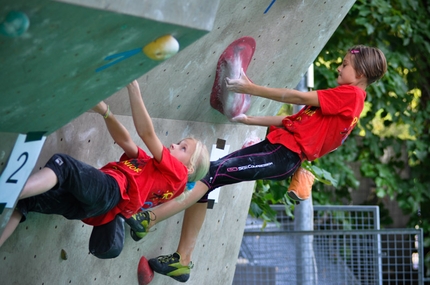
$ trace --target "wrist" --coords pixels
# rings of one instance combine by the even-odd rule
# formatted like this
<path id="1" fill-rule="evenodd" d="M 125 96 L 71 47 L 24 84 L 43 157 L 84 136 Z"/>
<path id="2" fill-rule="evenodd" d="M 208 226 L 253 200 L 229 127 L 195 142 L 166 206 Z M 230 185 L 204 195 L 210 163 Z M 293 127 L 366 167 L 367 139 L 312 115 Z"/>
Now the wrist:
<path id="1" fill-rule="evenodd" d="M 106 112 L 102 114 L 101 114 L 105 120 L 106 119 L 109 117 L 110 113 L 110 109 L 109 105 L 105 105 L 107 106 Z"/>
<path id="2" fill-rule="evenodd" d="M 150 211 L 149 212 L 150 220 L 148 224 L 148 229 L 146 230 L 148 230 L 155 225 L 156 225 L 157 221 L 156 223 L 156 216 L 154 212 Z"/>

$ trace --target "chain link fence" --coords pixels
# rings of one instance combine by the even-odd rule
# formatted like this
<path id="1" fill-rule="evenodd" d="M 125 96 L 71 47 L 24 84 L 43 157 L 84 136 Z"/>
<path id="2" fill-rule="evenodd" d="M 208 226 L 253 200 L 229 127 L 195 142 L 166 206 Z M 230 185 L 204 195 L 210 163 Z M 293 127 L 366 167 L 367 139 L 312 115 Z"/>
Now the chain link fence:
<path id="1" fill-rule="evenodd" d="M 278 212 L 278 223 L 268 224 L 265 229 L 261 231 L 262 221 L 249 218 L 244 233 L 233 283 L 235 285 L 284 285 L 312 285 L 364 285 L 377 284 L 420 285 L 424 284 L 423 247 L 423 235 L 421 230 L 411 229 L 401 229 L 379 230 L 379 208 L 375 206 L 314 206 L 314 231 L 294 231 L 294 221 L 286 215 L 283 206 L 273 206 Z"/>

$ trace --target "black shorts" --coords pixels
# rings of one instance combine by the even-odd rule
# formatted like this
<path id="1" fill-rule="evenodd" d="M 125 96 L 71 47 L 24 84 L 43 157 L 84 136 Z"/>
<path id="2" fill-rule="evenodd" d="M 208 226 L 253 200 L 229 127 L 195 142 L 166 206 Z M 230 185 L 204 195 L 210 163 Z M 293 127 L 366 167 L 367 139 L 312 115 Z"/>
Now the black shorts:
<path id="1" fill-rule="evenodd" d="M 209 172 L 201 181 L 209 187 L 209 189 L 205 196 L 203 196 L 199 202 L 207 202 L 207 196 L 212 190 L 225 185 L 237 183 L 245 181 L 251 181 L 263 179 L 268 180 L 283 180 L 289 178 L 301 164 L 301 159 L 299 155 L 284 146 L 280 144 L 272 144 L 267 139 L 259 143 L 236 151 L 221 158 L 216 161 L 211 161 Z"/>
<path id="2" fill-rule="evenodd" d="M 18 202 L 16 209 L 22 213 L 24 222 L 27 212 L 37 212 L 47 214 L 55 214 L 62 215 L 68 219 L 77 219 L 79 220 L 90 217 L 94 217 L 106 213 L 119 203 L 121 196 L 119 187 L 115 179 L 99 170 L 91 166 L 64 154 L 55 154 L 47 163 L 45 167 L 52 169 L 55 173 L 58 179 L 58 183 L 55 187 L 48 191 L 39 195 L 23 199 Z"/>

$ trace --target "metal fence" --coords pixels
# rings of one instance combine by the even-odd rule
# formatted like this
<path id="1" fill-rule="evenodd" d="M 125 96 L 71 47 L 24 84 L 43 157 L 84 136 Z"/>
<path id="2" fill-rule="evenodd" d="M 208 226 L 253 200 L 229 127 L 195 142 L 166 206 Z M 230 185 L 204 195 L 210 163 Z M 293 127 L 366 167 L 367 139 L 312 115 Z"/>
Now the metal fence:
<path id="1" fill-rule="evenodd" d="M 284 214 L 283 206 L 274 208 L 279 212 L 278 224 L 268 224 L 265 230 L 261 231 L 262 222 L 254 219 L 248 219 L 242 243 L 233 283 L 235 285 L 247 284 L 272 285 L 294 284 L 301 285 L 313 284 L 324 285 L 340 285 L 397 284 L 401 285 L 424 284 L 423 247 L 423 235 L 421 230 L 409 229 L 401 229 L 379 230 L 379 211 L 377 206 L 314 206 L 314 231 L 295 231 L 292 219 Z"/>

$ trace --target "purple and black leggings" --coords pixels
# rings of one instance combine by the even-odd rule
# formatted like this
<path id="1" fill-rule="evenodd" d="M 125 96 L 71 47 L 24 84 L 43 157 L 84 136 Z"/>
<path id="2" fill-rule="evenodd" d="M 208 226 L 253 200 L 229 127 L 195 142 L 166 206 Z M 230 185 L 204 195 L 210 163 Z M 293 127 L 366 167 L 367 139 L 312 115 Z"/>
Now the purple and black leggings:
<path id="1" fill-rule="evenodd" d="M 301 164 L 301 159 L 299 155 L 280 144 L 272 144 L 267 139 L 259 143 L 233 152 L 215 161 L 211 161 L 209 172 L 201 181 L 208 186 L 209 190 L 198 202 L 207 202 L 208 195 L 212 190 L 225 185 L 237 183 L 244 181 L 250 181 L 263 179 L 268 180 L 281 180 L 289 178 Z"/>

